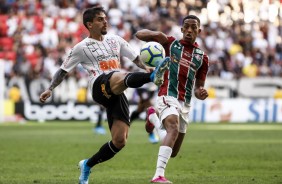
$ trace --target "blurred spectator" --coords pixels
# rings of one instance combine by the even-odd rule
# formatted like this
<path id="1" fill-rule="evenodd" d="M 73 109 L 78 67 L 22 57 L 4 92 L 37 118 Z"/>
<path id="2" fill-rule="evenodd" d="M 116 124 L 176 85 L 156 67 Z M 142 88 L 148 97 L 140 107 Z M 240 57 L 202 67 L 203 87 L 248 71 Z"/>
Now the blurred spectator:
<path id="1" fill-rule="evenodd" d="M 282 99 L 282 90 L 281 86 L 278 86 L 275 92 L 273 97 L 276 99 Z"/>
<path id="2" fill-rule="evenodd" d="M 18 86 L 15 85 L 8 90 L 8 95 L 9 99 L 13 101 L 14 102 L 19 102 L 21 100 L 21 96 L 20 89 L 19 90 Z"/>
<path id="3" fill-rule="evenodd" d="M 220 77 L 226 79 L 238 79 L 242 77 L 273 76 L 282 78 L 282 4 L 281 0 L 261 1 L 252 0 L 248 1 L 226 0 L 193 0 L 189 1 L 167 0 L 91 0 L 84 1 L 80 0 L 63 1 L 45 0 L 38 1 L 30 0 L 26 1 L 0 0 L 0 60 L 5 63 L 5 77 L 8 79 L 16 75 L 24 76 L 25 78 L 36 77 L 50 78 L 65 58 L 65 54 L 80 40 L 88 36 L 80 18 L 83 11 L 86 7 L 101 5 L 108 11 L 109 33 L 118 34 L 138 49 L 143 42 L 136 42 L 134 35 L 137 30 L 144 28 L 161 31 L 169 35 L 175 35 L 180 38 L 182 33 L 178 31 L 182 18 L 188 14 L 194 14 L 201 18 L 203 30 L 197 41 L 210 57 L 210 66 L 208 75 Z M 84 77 L 84 72 L 79 76 Z"/>

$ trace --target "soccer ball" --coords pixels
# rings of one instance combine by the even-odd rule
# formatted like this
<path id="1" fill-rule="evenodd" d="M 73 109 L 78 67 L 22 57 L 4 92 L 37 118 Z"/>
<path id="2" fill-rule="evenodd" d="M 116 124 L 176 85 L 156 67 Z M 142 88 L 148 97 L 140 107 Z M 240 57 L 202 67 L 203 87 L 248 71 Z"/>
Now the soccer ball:
<path id="1" fill-rule="evenodd" d="M 142 62 L 144 62 L 145 65 L 152 67 L 156 67 L 161 60 L 165 57 L 165 51 L 162 45 L 157 42 L 156 42 L 150 41 L 152 42 L 148 42 L 143 45 L 140 52 L 140 58 Z"/>

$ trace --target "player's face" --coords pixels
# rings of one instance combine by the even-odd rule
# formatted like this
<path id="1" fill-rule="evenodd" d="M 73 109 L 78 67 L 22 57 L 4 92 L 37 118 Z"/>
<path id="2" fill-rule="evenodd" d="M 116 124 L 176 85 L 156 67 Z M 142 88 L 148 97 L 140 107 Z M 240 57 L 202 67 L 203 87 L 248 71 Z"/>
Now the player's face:
<path id="1" fill-rule="evenodd" d="M 183 39 L 192 44 L 195 42 L 196 38 L 201 31 L 200 27 L 199 29 L 199 25 L 197 21 L 198 20 L 192 19 L 186 19 L 184 22 L 182 27 L 181 30 L 183 34 Z"/>
<path id="2" fill-rule="evenodd" d="M 94 17 L 93 22 L 90 23 L 90 26 L 88 26 L 89 30 L 94 33 L 103 35 L 107 34 L 107 20 L 106 15 L 102 12 L 98 14 L 97 14 L 95 18 Z"/>

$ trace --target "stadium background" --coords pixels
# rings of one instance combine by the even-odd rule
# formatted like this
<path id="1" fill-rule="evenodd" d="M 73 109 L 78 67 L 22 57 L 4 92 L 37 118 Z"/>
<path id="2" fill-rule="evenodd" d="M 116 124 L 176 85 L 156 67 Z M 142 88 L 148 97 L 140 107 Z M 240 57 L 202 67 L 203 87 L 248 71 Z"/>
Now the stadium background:
<path id="1" fill-rule="evenodd" d="M 196 100 L 192 102 L 191 122 L 282 122 L 282 37 L 282 1 L 276 0 L 186 0 L 182 1 L 172 0 L 118 0 L 114 1 L 108 0 L 68 1 L 40 0 L 42 1 L 30 0 L 26 1 L 2 0 L 0 4 L 0 69 L 4 75 L 5 82 L 1 81 L 0 112 L 4 115 L 0 121 L 13 121 L 17 122 L 27 120 L 43 121 L 48 120 L 71 120 L 71 119 L 96 121 L 98 108 L 91 100 L 90 96 L 86 89 L 87 83 L 87 75 L 80 66 L 54 91 L 53 97 L 46 106 L 39 103 L 39 94 L 48 87 L 50 80 L 72 47 L 88 35 L 82 23 L 81 16 L 84 8 L 99 4 L 105 7 L 108 13 L 110 27 L 107 34 L 118 34 L 130 43 L 138 52 L 142 44 L 134 37 L 134 33 L 141 28 L 160 30 L 167 34 L 180 38 L 181 34 L 180 29 L 181 19 L 188 14 L 195 14 L 201 18 L 202 32 L 197 41 L 210 58 L 210 67 L 206 86 L 211 97 L 204 102 Z M 127 93 L 133 109 L 138 99 L 135 90 L 128 90 Z M 122 58 L 123 69 L 131 71 L 136 69 L 126 58 Z"/>

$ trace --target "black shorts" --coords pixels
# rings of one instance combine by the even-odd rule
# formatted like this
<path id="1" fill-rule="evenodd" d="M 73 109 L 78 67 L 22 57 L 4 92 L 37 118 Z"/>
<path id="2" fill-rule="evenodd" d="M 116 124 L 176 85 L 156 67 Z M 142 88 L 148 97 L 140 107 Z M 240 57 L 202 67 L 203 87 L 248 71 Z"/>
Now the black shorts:
<path id="1" fill-rule="evenodd" d="M 117 95 L 113 94 L 110 88 L 110 84 L 109 80 L 114 72 L 112 72 L 108 74 L 103 74 L 98 77 L 95 81 L 93 85 L 93 87 L 92 96 L 93 100 L 102 105 L 106 108 L 107 116 L 109 127 L 111 129 L 113 122 L 114 118 L 120 120 L 124 122 L 130 126 L 129 111 L 129 104 L 127 99 L 124 93 Z"/>

